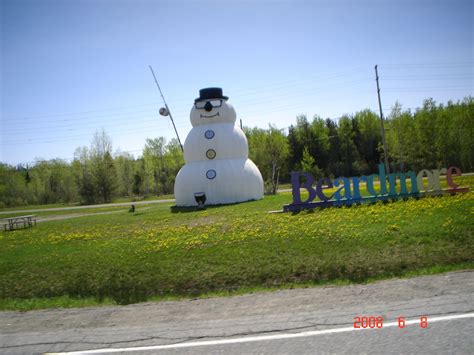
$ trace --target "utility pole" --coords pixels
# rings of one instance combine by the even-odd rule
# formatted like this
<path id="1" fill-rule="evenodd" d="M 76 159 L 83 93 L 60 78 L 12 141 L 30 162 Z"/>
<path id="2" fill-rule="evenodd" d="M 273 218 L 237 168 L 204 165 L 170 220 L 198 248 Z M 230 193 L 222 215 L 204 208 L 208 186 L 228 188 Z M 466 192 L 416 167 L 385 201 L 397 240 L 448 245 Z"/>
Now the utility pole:
<path id="1" fill-rule="evenodd" d="M 240 128 L 243 129 L 242 119 L 240 119 Z"/>
<path id="2" fill-rule="evenodd" d="M 381 124 L 381 129 L 382 139 L 384 150 L 384 156 L 385 166 L 387 174 L 391 173 L 390 172 L 388 158 L 388 150 L 386 141 L 385 137 L 384 120 L 383 112 L 382 107 L 380 95 L 379 81 L 378 70 L 378 65 L 375 65 L 376 82 L 377 86 L 378 101 L 379 105 Z"/>
<path id="3" fill-rule="evenodd" d="M 154 78 L 154 80 L 157 86 L 162 98 L 165 105 L 166 110 L 169 115 L 175 131 L 176 135 L 182 151 L 184 152 L 183 145 L 182 147 L 181 141 L 178 134 L 175 124 L 168 106 L 166 102 L 160 87 L 154 72 L 150 64 L 149 67 Z"/>

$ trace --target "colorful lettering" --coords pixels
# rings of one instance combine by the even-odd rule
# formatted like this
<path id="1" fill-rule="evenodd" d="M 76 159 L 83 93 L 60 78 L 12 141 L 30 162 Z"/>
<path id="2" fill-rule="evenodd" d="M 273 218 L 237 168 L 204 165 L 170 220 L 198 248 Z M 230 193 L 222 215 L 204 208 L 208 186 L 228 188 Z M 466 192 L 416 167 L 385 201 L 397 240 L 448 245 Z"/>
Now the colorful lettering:
<path id="1" fill-rule="evenodd" d="M 394 200 L 409 197 L 422 197 L 435 194 L 465 192 L 469 191 L 468 187 L 462 188 L 453 181 L 453 175 L 462 176 L 461 169 L 454 167 L 430 170 L 424 169 L 417 174 L 412 171 L 404 173 L 396 172 L 386 175 L 384 164 L 378 164 L 378 174 L 350 178 L 338 177 L 332 181 L 328 178 L 320 178 L 314 187 L 315 179 L 309 172 L 291 172 L 293 203 L 284 206 L 284 211 L 295 211 L 303 209 L 348 205 L 355 203 Z M 440 178 L 441 174 L 446 174 L 446 179 L 449 189 L 441 190 Z M 361 196 L 360 185 L 364 181 L 369 196 Z M 334 188 L 338 189 L 330 196 L 326 195 L 322 190 Z M 305 189 L 308 193 L 308 198 L 302 201 L 300 189 Z M 378 178 L 380 187 L 377 193 L 375 186 L 374 178 Z M 410 181 L 410 191 L 408 191 L 407 184 L 408 177 Z M 317 196 L 319 201 L 314 202 Z M 427 183 L 423 180 L 427 178 Z"/>

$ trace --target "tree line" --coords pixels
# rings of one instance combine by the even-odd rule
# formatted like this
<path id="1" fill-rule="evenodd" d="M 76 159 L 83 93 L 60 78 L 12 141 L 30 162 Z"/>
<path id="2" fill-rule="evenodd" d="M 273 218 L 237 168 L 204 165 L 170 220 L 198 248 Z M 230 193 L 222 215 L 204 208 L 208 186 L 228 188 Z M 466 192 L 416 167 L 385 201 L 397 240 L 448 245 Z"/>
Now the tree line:
<path id="1" fill-rule="evenodd" d="M 174 178 L 184 163 L 183 155 L 176 139 L 167 142 L 164 137 L 147 139 L 140 157 L 136 158 L 125 152 L 113 152 L 112 141 L 103 129 L 95 134 L 89 147 L 77 148 L 71 163 L 60 159 L 38 160 L 34 166 L 19 166 L 15 167 L 0 163 L 0 207 L 5 207 L 33 204 L 78 203 L 88 204 L 109 202 L 118 197 L 130 198 L 173 194 Z M 289 181 L 289 172 L 294 171 L 310 171 L 316 178 L 327 177 L 365 175 L 377 172 L 377 165 L 384 160 L 380 117 L 373 111 L 366 109 L 351 115 L 344 115 L 337 120 L 315 116 L 310 119 L 304 115 L 300 115 L 287 131 L 271 125 L 266 129 L 243 127 L 249 143 L 249 156 L 259 168 L 264 179 L 266 193 L 276 193 L 280 183 Z M 461 101 L 438 104 L 432 99 L 425 100 L 422 107 L 414 111 L 404 109 L 397 102 L 385 120 L 385 133 L 391 170 L 402 171 L 440 168 L 455 165 L 465 172 L 474 171 L 474 98 L 468 97 Z"/>
<path id="2" fill-rule="evenodd" d="M 40 160 L 32 167 L 19 166 L 15 167 L 0 163 L 0 206 L 15 206 L 33 204 L 75 203 L 90 204 L 111 202 L 114 198 L 121 197 L 133 198 L 153 195 L 157 196 L 172 193 L 176 174 L 184 163 L 183 157 L 180 146 L 175 138 L 168 142 L 163 137 L 151 139 L 147 139 L 141 157 L 137 158 L 126 152 L 113 152 L 112 141 L 103 129 L 94 134 L 90 147 L 80 147 L 76 149 L 73 161 L 69 163 L 61 159 L 45 160 Z"/>

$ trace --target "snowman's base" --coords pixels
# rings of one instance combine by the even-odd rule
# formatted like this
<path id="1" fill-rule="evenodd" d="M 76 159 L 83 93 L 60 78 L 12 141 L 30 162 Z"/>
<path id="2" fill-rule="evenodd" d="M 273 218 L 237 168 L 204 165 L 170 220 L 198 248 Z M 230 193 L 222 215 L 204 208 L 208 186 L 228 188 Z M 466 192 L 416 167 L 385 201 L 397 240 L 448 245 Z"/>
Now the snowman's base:
<path id="1" fill-rule="evenodd" d="M 247 200 L 238 202 L 227 203 L 213 204 L 205 204 L 200 206 L 196 204 L 197 205 L 187 206 L 181 206 L 175 205 L 170 207 L 171 211 L 171 212 L 175 213 L 200 211 L 205 210 L 209 208 L 217 208 L 227 206 L 235 205 L 243 203 L 252 202 L 257 201 L 257 199 L 249 199 L 251 200 Z"/>
<path id="2" fill-rule="evenodd" d="M 246 158 L 240 159 L 235 159 L 215 160 L 195 162 L 184 165 L 176 177 L 174 192 L 177 206 L 184 207 L 196 207 L 200 203 L 204 202 L 206 206 L 212 205 L 231 204 L 253 200 L 257 200 L 263 198 L 263 181 L 260 173 L 258 169 L 252 161 Z"/>

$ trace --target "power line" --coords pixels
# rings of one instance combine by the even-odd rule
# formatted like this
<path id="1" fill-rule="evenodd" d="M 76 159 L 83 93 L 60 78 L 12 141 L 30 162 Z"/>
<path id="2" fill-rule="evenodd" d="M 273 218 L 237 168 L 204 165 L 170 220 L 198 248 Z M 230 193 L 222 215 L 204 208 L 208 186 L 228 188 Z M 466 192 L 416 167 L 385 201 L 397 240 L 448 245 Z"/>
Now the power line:
<path id="1" fill-rule="evenodd" d="M 307 88 L 303 91 L 294 91 L 292 94 L 284 93 L 280 95 L 275 95 L 253 98 L 249 100 L 240 101 L 239 104 L 244 104 L 254 106 L 260 106 L 262 101 L 269 100 L 277 100 L 281 98 L 297 98 L 311 96 L 315 95 L 319 91 L 327 89 L 326 85 L 325 87 L 318 87 L 313 89 L 313 92 L 307 92 Z M 32 127 L 8 129 L 4 131 L 13 133 L 16 132 L 24 133 L 30 131 L 34 131 L 35 133 L 39 130 L 46 130 L 51 131 L 51 128 L 42 126 L 44 127 Z M 55 128 L 64 128 L 62 129 L 54 129 L 55 132 L 68 131 L 73 130 L 69 127 L 77 127 L 73 124 L 64 123 L 66 124 L 55 125 Z M 357 80 L 351 80 L 339 83 L 334 86 L 344 86 L 345 89 L 351 86 L 347 84 L 364 82 L 364 79 L 359 79 Z M 128 116 L 121 119 L 123 120 L 127 120 L 127 122 L 122 124 L 129 124 L 130 118 L 128 113 L 123 113 Z M 116 120 L 115 115 L 109 116 L 113 118 L 113 123 L 115 127 L 120 120 Z M 156 119 L 149 119 L 147 120 L 140 120 L 140 122 L 154 122 Z M 156 111 L 149 113 L 151 115 L 156 115 Z M 103 126 L 104 121 L 101 121 L 99 125 Z M 178 112 L 184 112 L 184 110 L 178 110 Z M 99 117 L 109 117 L 105 115 Z M 95 123 L 92 127 L 97 127 Z M 81 125 L 81 130 L 85 125 Z M 83 117 L 78 119 L 84 120 Z M 50 122 L 58 122 L 54 120 Z M 43 123 L 38 121 L 38 124 Z M 136 121 L 138 119 L 132 118 Z M 149 112 L 147 109 L 145 112 Z M 96 117 L 100 116 L 93 116 Z M 42 121 L 45 122 L 49 121 Z"/>
<path id="2" fill-rule="evenodd" d="M 474 66 L 474 61 L 465 61 L 461 62 L 454 62 L 434 63 L 436 62 L 429 63 L 425 62 L 425 63 L 418 62 L 420 63 L 391 63 L 381 64 L 378 66 L 382 66 L 385 68 L 395 68 L 418 67 L 425 68 L 432 67 L 436 67 L 434 68 L 443 67 L 449 68 L 456 67 L 470 67 Z"/>
<path id="3" fill-rule="evenodd" d="M 36 132 L 46 130 L 48 134 L 50 132 L 66 132 L 75 130 L 80 129 L 91 129 L 96 128 L 100 126 L 103 127 L 109 125 L 113 125 L 113 127 L 136 124 L 137 118 L 135 117 L 126 117 L 126 122 L 119 121 L 109 122 L 100 121 L 99 123 L 92 123 L 85 125 L 80 125 L 76 124 L 70 125 L 55 125 L 53 129 L 48 126 L 36 127 L 17 128 L 11 129 L 5 129 L 4 132 L 13 133 L 24 133 L 30 131 Z M 148 122 L 161 123 L 155 118 L 148 118 L 146 119 L 140 119 L 139 123 L 150 123 Z M 158 127 L 164 127 L 163 125 Z"/>
<path id="4" fill-rule="evenodd" d="M 104 118 L 96 125 L 91 121 L 92 127 L 104 126 L 104 121 L 108 121 L 116 127 L 129 125 L 130 116 L 141 112 L 156 116 L 156 110 L 152 109 L 146 110 L 134 110 L 130 112 L 119 112 L 107 114 L 88 116 L 83 114 L 120 110 L 126 108 L 133 108 L 158 105 L 155 103 L 143 104 L 93 110 L 71 113 L 37 116 L 23 118 L 23 120 L 14 124 L 23 123 L 28 124 L 29 128 L 9 130 L 3 130 L 12 133 L 24 133 L 30 130 L 36 133 L 43 129 L 49 132 L 68 132 L 77 130 L 77 123 L 81 123 L 85 120 Z M 296 90 L 292 90 L 290 94 L 287 92 L 289 87 L 300 85 L 304 82 L 313 82 L 315 78 L 307 78 L 302 80 L 293 80 L 245 89 L 235 89 L 232 97 L 237 102 L 251 108 L 260 106 L 261 100 L 268 100 L 277 101 L 281 98 L 289 99 L 310 97 L 315 95 L 320 91 L 326 90 L 330 87 L 339 87 L 350 88 L 350 83 L 366 82 L 365 78 L 335 82 L 328 85 L 313 87 L 309 93 L 307 88 Z M 27 144 L 52 143 L 90 137 L 89 133 L 82 135 L 64 136 L 59 139 L 38 138 L 33 139 L 3 142 L 2 145 L 11 144 Z M 252 122 L 263 122 L 269 113 L 296 108 L 302 104 L 293 103 L 273 106 L 271 110 L 238 110 L 244 113 L 238 116 L 262 114 L 262 119 L 257 119 Z M 383 90 L 390 92 L 419 92 L 429 90 L 465 90 L 466 86 L 434 86 L 427 88 L 419 87 L 397 88 L 388 88 Z M 116 129 L 111 133 L 136 133 L 147 132 L 151 129 L 164 129 L 165 127 L 161 125 L 150 127 L 141 127 L 137 130 L 131 130 L 127 127 Z M 257 97 L 249 91 L 264 87 L 269 94 Z M 361 72 L 352 72 L 344 74 L 339 73 L 331 75 L 333 78 L 353 76 L 358 76 Z M 31 124 L 36 123 L 43 125 L 47 123 L 65 123 L 52 127 L 31 127 Z M 49 117 L 68 117 L 63 119 L 34 122 L 35 119 Z M 449 68 L 454 67 L 467 67 L 466 63 L 445 64 L 444 67 Z M 140 119 L 139 123 L 158 122 L 152 118 L 144 120 Z M 416 64 L 402 64 L 409 68 L 424 65 L 420 63 Z M 186 104 L 186 108 L 182 108 L 179 112 L 189 111 L 190 105 Z M 437 79 L 437 75 L 424 75 L 426 78 Z M 182 123 L 178 127 L 189 126 L 189 122 Z M 275 96 L 275 91 L 285 90 L 280 94 Z M 449 78 L 453 76 L 444 76 L 440 73 L 440 78 Z M 389 80 L 399 80 L 392 75 Z M 274 88 L 271 93 L 267 89 L 273 86 Z M 327 92 L 322 96 L 318 94 L 318 98 L 326 96 Z M 73 117 L 81 114 L 83 117 Z M 82 123 L 80 129 L 85 129 Z M 413 80 L 418 76 L 412 75 Z M 438 63 L 433 65 L 443 66 Z M 25 122 L 32 119 L 33 122 Z M 419 75 L 421 80 L 423 75 Z M 127 121 L 122 123 L 122 119 Z M 399 77 L 401 81 L 403 77 Z M 119 116 L 127 116 L 122 118 Z"/>
<path id="5" fill-rule="evenodd" d="M 133 114 L 144 113 L 151 115 L 156 115 L 156 110 L 140 110 L 138 111 L 127 112 L 108 115 L 85 116 L 73 118 L 54 120 L 43 120 L 35 123 L 42 126 L 40 129 L 50 129 L 44 126 L 45 123 L 65 123 L 59 125 L 55 124 L 55 129 L 60 127 L 64 128 L 73 127 L 73 123 L 76 121 L 81 121 L 99 118 L 105 119 L 101 121 L 101 125 L 104 121 L 113 120 L 114 125 L 119 119 L 115 118 L 118 116 L 126 116 L 120 119 L 122 120 L 126 120 L 128 121 Z M 307 92 L 307 88 L 303 91 L 293 91 L 293 94 L 283 93 L 279 95 L 272 94 L 255 98 L 251 98 L 252 95 L 239 95 L 242 97 L 250 97 L 251 99 L 238 100 L 240 103 L 258 105 L 264 100 L 269 100 L 282 98 L 295 97 L 312 96 L 316 91 L 326 90 L 328 86 L 320 87 L 313 88 L 314 92 Z M 366 79 L 359 79 L 357 80 L 352 80 L 341 82 L 331 86 L 335 87 L 342 86 L 347 87 L 347 84 L 353 83 L 364 82 Z M 16 131 L 24 132 L 29 129 L 37 131 L 38 127 L 31 127 L 31 122 L 24 122 L 24 124 L 28 124 L 28 127 L 22 128 L 16 128 Z M 186 105 L 186 107 L 182 106 L 178 112 L 183 113 L 189 111 L 189 105 Z M 15 129 L 8 129 L 4 130 L 10 132 L 15 132 Z"/>
<path id="6" fill-rule="evenodd" d="M 264 89 L 268 92 L 268 88 L 272 88 L 274 90 L 275 87 L 280 87 L 285 88 L 297 85 L 303 82 L 313 82 L 314 80 L 321 79 L 329 80 L 341 77 L 347 78 L 348 76 L 356 74 L 360 74 L 360 69 L 363 68 L 359 66 L 354 68 L 350 71 L 346 71 L 333 73 L 328 75 L 324 75 L 310 76 L 305 78 L 305 79 L 284 81 L 276 83 L 271 84 L 267 84 L 243 89 L 237 89 L 232 91 L 238 96 L 241 96 L 237 93 L 241 92 L 245 92 L 246 94 L 253 91 L 259 91 Z"/>
<path id="7" fill-rule="evenodd" d="M 302 105 L 297 103 L 291 103 L 293 104 L 273 105 L 272 110 L 250 109 L 239 110 L 239 116 L 246 116 L 250 114 L 255 115 L 259 114 L 266 117 L 269 113 L 280 112 L 284 109 L 291 109 L 300 107 Z M 75 135 L 63 137 L 62 139 L 35 138 L 27 140 L 19 140 L 3 142 L 4 145 L 8 144 L 21 143 L 29 144 L 37 142 L 38 143 L 51 143 L 61 141 L 65 141 L 71 138 L 83 137 L 86 138 L 90 136 L 85 133 L 81 135 Z M 43 128 L 49 131 L 45 133 L 54 132 L 69 132 L 75 129 L 71 128 L 63 128 L 68 125 L 60 127 L 63 129 L 53 130 L 47 127 Z M 301 94 L 298 92 L 290 96 L 284 95 L 285 98 L 314 96 L 314 93 L 307 93 Z M 125 127 L 122 129 L 116 129 L 108 130 L 108 133 L 113 133 L 130 132 L 129 128 Z M 152 126 L 144 127 L 148 131 L 150 128 L 155 129 L 162 129 L 165 127 L 161 125 L 157 126 Z M 177 127 L 184 127 L 190 125 L 188 121 L 177 124 Z M 150 123 L 158 122 L 154 119 L 148 119 L 146 120 L 140 120 L 140 123 L 147 122 L 145 123 L 152 122 Z M 91 129 L 103 127 L 105 126 L 102 124 L 85 127 Z M 114 124 L 114 126 L 130 126 L 129 122 L 122 124 Z M 24 134 L 28 129 L 18 129 L 17 131 Z M 259 101 L 250 107 L 256 107 L 260 106 Z M 32 128 L 30 129 L 36 133 L 38 129 Z M 84 125 L 79 128 L 83 129 Z M 143 131 L 140 128 L 139 132 Z M 259 122 L 264 120 L 258 120 Z"/>
<path id="8" fill-rule="evenodd" d="M 466 91 L 471 90 L 471 93 L 474 89 L 470 86 L 447 86 L 443 87 L 425 87 L 403 88 L 389 88 L 383 89 L 388 92 L 419 92 L 440 91 L 449 91 L 451 90 L 456 91 L 460 90 L 462 91 Z"/>
<path id="9" fill-rule="evenodd" d="M 365 67 L 357 66 L 350 70 L 333 73 L 326 75 L 322 75 L 308 76 L 303 79 L 283 81 L 263 84 L 265 85 L 232 90 L 236 93 L 241 92 L 247 93 L 254 90 L 267 89 L 276 86 L 282 86 L 286 87 L 292 83 L 296 84 L 298 83 L 312 81 L 318 79 L 333 79 L 339 77 L 347 77 L 347 75 L 357 74 Z M 114 111 L 132 108 L 150 106 L 159 106 L 159 102 L 152 102 L 140 104 L 102 108 L 98 109 L 65 113 L 61 113 L 11 118 L 2 118 L 3 121 L 7 121 L 12 120 L 16 121 L 21 120 L 28 120 L 40 118 L 51 117 L 72 116 L 107 111 Z M 474 67 L 474 61 L 468 61 L 466 62 L 436 63 L 402 63 L 392 64 L 388 63 L 378 65 L 388 69 L 393 68 L 419 67 L 424 68 L 431 66 L 452 68 L 451 67 Z M 171 100 L 172 105 L 181 102 L 187 102 L 183 100 L 175 101 Z M 233 96 L 240 96 L 239 93 Z"/>
<path id="10" fill-rule="evenodd" d="M 88 116 L 82 116 L 71 118 L 62 119 L 44 120 L 39 120 L 35 117 L 33 122 L 26 118 L 23 121 L 15 122 L 15 125 L 20 124 L 25 124 L 30 125 L 36 123 L 40 124 L 49 123 L 56 123 L 69 122 L 82 121 L 91 119 L 104 118 L 109 118 L 107 117 L 113 118 L 126 115 L 127 116 L 135 114 L 146 113 L 153 113 L 154 111 L 150 109 L 145 110 L 139 110 L 135 111 L 123 112 L 112 114 L 108 114 Z M 4 119 L 3 122 L 16 121 L 13 119 Z M 48 115 L 43 117 L 49 117 Z"/>
<path id="11" fill-rule="evenodd" d="M 464 75 L 454 76 L 434 76 L 430 77 L 418 76 L 413 75 L 415 76 L 405 77 L 383 77 L 384 80 L 393 81 L 430 81 L 430 80 L 437 81 L 445 81 L 447 80 L 454 81 L 473 80 L 473 76 Z"/>
<path id="12" fill-rule="evenodd" d="M 251 115 L 261 115 L 263 118 L 252 121 L 255 123 L 258 122 L 263 122 L 267 120 L 268 114 L 275 112 L 280 112 L 285 109 L 295 109 L 302 105 L 298 103 L 292 103 L 294 104 L 273 105 L 272 110 L 248 109 L 239 110 L 239 117 Z M 65 141 L 72 139 L 83 138 L 87 138 L 91 136 L 87 133 L 80 135 L 65 136 L 61 139 L 44 137 L 40 138 L 32 138 L 25 140 L 13 140 L 1 143 L 2 145 L 15 144 L 51 143 Z M 159 125 L 157 126 L 152 126 L 142 127 L 137 130 L 131 130 L 127 127 L 120 129 L 116 129 L 108 130 L 108 133 L 136 132 L 139 133 L 153 129 L 165 129 L 164 125 Z M 406 89 L 401 90 L 392 88 L 384 89 L 384 90 L 389 92 L 400 91 L 427 91 L 424 89 L 420 90 Z M 295 93 L 293 97 L 305 97 L 314 95 L 314 93 L 307 93 L 303 94 Z M 176 124 L 178 128 L 186 127 L 191 124 L 187 121 Z M 141 120 L 140 122 L 153 123 L 158 122 L 154 119 L 149 119 L 145 120 Z M 104 127 L 103 123 L 97 125 L 91 126 L 91 129 Z M 128 121 L 127 124 L 115 124 L 114 126 L 128 126 Z M 68 132 L 74 129 L 66 129 L 62 130 L 55 130 L 58 131 L 63 131 Z M 257 103 L 251 107 L 261 106 Z M 21 134 L 25 132 L 25 130 L 20 130 Z M 37 133 L 36 129 L 33 130 Z M 390 109 L 384 109 L 385 111 Z"/>
<path id="13" fill-rule="evenodd" d="M 137 111 L 125 112 L 102 115 L 76 117 L 63 119 L 42 121 L 36 123 L 43 125 L 47 122 L 49 123 L 64 122 L 67 124 L 59 126 L 64 128 L 71 127 L 66 123 L 69 122 L 88 120 L 99 118 L 110 119 L 114 119 L 114 124 L 116 121 L 115 117 L 120 116 L 128 116 L 123 118 L 128 120 L 130 115 L 141 113 L 153 114 L 157 111 L 143 110 L 139 110 Z M 284 93 L 281 95 L 275 96 L 274 92 L 269 96 L 262 96 L 252 99 L 236 100 L 245 103 L 260 103 L 261 100 L 278 98 L 283 96 L 288 97 L 288 93 Z M 347 81 L 336 83 L 336 87 L 349 83 L 360 82 L 365 80 L 363 79 Z M 70 114 L 49 115 L 39 116 L 35 117 L 45 117 L 59 116 L 74 115 L 79 113 L 72 113 Z M 89 112 L 97 112 L 109 110 L 117 110 L 110 108 L 108 109 L 83 111 L 81 114 Z M 326 90 L 328 86 L 327 84 L 326 86 L 313 88 L 314 91 Z M 248 93 L 245 95 L 238 95 L 240 94 L 233 95 L 234 98 L 254 96 Z M 303 95 L 299 92 L 295 91 L 291 97 L 298 97 Z M 130 107 L 140 107 L 146 105 L 156 105 L 154 104 L 146 104 L 142 105 L 127 106 Z M 181 105 L 182 109 L 177 112 L 184 112 L 188 110 Z M 386 88 L 390 91 L 395 90 L 401 90 L 398 88 Z M 389 77 L 390 80 L 399 80 L 395 77 Z M 8 129 L 6 130 L 13 133 L 14 131 Z M 27 119 L 33 119 L 34 117 L 24 118 Z M 23 132 L 25 129 L 17 129 Z M 23 122 L 15 122 L 17 124 Z M 28 122 L 29 126 L 32 122 Z M 57 124 L 54 128 L 58 128 Z M 413 87 L 408 89 L 413 90 Z M 424 88 L 416 88 L 419 89 L 426 89 Z M 309 93 L 305 95 L 312 95 Z"/>
<path id="14" fill-rule="evenodd" d="M 125 108 L 138 107 L 150 106 L 154 105 L 155 106 L 159 104 L 157 103 L 147 103 L 145 104 L 141 104 L 126 106 L 111 108 L 105 108 L 94 110 L 90 110 L 77 112 L 65 113 L 53 114 L 39 115 L 22 117 L 14 118 L 2 118 L 2 121 L 8 121 L 29 120 L 48 117 L 54 117 L 69 116 L 80 115 L 84 114 L 100 112 L 105 111 L 113 111 L 120 110 Z"/>
<path id="15" fill-rule="evenodd" d="M 34 139 L 29 139 L 25 141 L 11 141 L 1 142 L 0 145 L 22 144 L 43 143 L 51 143 L 68 141 L 73 139 L 80 138 L 89 138 L 92 136 L 89 134 L 80 134 L 82 135 L 69 136 L 58 139 L 54 139 L 40 138 L 38 139 L 43 139 L 43 141 L 39 141 Z M 133 129 L 120 130 L 116 131 L 116 130 L 109 131 L 106 133 L 135 133 L 150 132 L 151 129 L 156 129 L 156 126 L 149 126 L 147 127 L 142 127 L 138 129 L 133 130 Z"/>
<path id="16" fill-rule="evenodd" d="M 159 102 L 153 102 L 151 103 L 146 103 L 133 105 L 113 107 L 82 111 L 75 112 L 41 115 L 30 116 L 15 118 L 2 118 L 3 121 L 7 121 L 11 120 L 15 121 L 22 120 L 27 120 L 39 118 L 52 117 L 71 116 L 106 111 L 123 110 L 121 109 L 128 108 L 150 106 L 158 107 L 160 105 Z M 264 85 L 245 88 L 233 90 L 235 93 L 242 92 L 247 93 L 253 90 L 267 89 L 270 87 L 281 85 L 287 86 L 292 83 L 298 83 L 310 81 L 317 79 L 330 79 L 334 77 L 341 76 L 347 77 L 349 71 L 344 71 L 333 74 L 327 75 L 318 75 L 314 77 L 307 77 L 304 79 L 284 81 L 269 83 Z M 175 104 L 180 102 L 184 103 L 189 101 L 180 100 L 176 101 L 171 100 L 170 103 L 174 105 Z M 352 71 L 358 74 L 359 72 L 355 70 L 361 67 L 355 67 Z M 234 97 L 238 97 L 243 96 L 240 94 L 235 94 Z"/>

